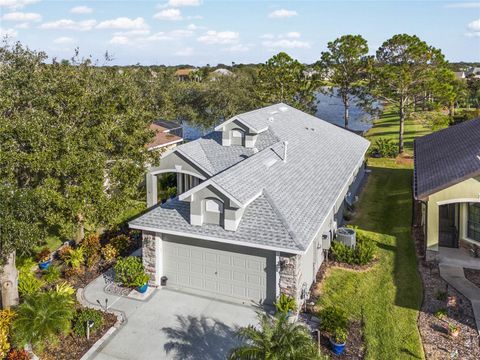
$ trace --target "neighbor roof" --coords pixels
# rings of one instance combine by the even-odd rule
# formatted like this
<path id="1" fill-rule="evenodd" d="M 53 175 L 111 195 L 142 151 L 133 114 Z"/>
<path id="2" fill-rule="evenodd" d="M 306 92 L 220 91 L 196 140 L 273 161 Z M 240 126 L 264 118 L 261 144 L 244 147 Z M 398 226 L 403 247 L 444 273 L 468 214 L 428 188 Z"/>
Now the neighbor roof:
<path id="1" fill-rule="evenodd" d="M 415 198 L 421 200 L 436 192 L 472 177 L 480 175 L 480 118 L 464 122 L 419 138 L 414 141 L 415 170 L 414 175 L 414 184 Z"/>
<path id="2" fill-rule="evenodd" d="M 249 149 L 242 146 L 221 146 L 221 132 L 214 132 L 198 140 L 180 146 L 175 149 L 212 176 L 206 181 L 236 200 L 246 208 L 237 231 L 228 231 L 219 226 L 213 225 L 190 226 L 182 208 L 188 203 L 176 201 L 168 205 L 162 205 L 129 223 L 133 227 L 156 229 L 160 232 L 174 228 L 185 233 L 223 239 L 234 239 L 261 246 L 273 246 L 294 252 L 306 250 L 331 211 L 354 173 L 363 161 L 369 142 L 362 137 L 318 118 L 281 103 L 239 115 L 232 119 L 240 119 L 257 129 L 267 129 L 258 135 L 255 149 Z M 265 200 L 273 210 L 268 212 L 269 221 L 263 221 L 266 210 Z M 180 200 L 196 191 L 196 187 L 179 196 Z M 278 235 L 276 228 L 282 230 L 282 236 Z"/>
<path id="3" fill-rule="evenodd" d="M 183 139 L 176 135 L 169 133 L 170 129 L 164 127 L 157 124 L 158 123 L 152 123 L 149 128 L 155 132 L 155 137 L 147 146 L 148 149 L 152 149 L 173 144 L 183 141 Z"/>

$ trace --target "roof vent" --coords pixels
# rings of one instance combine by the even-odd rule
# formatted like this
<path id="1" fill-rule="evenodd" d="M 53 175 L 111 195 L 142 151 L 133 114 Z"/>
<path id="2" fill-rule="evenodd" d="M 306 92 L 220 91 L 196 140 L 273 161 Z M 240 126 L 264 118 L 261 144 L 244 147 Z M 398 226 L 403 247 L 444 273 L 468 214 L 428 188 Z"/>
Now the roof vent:
<path id="1" fill-rule="evenodd" d="M 270 114 L 273 115 L 278 113 L 278 111 L 274 110 L 275 111 L 271 111 Z"/>
<path id="2" fill-rule="evenodd" d="M 284 151 L 283 162 L 286 162 L 287 160 L 287 150 L 288 142 L 286 141 L 284 141 Z"/>
<path id="3" fill-rule="evenodd" d="M 271 123 L 272 121 L 273 123 L 274 119 L 273 117 L 269 117 L 268 119 Z"/>
<path id="4" fill-rule="evenodd" d="M 280 106 L 279 109 L 279 111 L 284 112 L 288 111 L 288 108 L 285 106 Z"/>
<path id="5" fill-rule="evenodd" d="M 274 158 L 270 158 L 268 159 L 263 163 L 265 164 L 267 168 L 269 168 L 274 165 L 277 161 L 278 160 Z"/>

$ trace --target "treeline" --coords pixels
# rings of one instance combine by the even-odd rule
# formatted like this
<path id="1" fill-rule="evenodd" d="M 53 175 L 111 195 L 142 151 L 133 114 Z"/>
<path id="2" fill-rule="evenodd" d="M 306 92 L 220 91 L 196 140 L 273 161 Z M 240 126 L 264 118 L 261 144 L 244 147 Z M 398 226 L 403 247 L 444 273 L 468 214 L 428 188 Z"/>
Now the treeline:
<path id="1" fill-rule="evenodd" d="M 480 95 L 478 79 L 457 80 L 440 50 L 430 46 L 415 36 L 401 34 L 387 39 L 372 57 L 367 43 L 360 35 L 347 35 L 329 43 L 327 52 L 319 53 L 319 61 L 311 65 L 302 64 L 285 53 L 279 53 L 261 65 L 233 65 L 228 67 L 234 75 L 211 77 L 212 67 L 201 68 L 201 81 L 179 81 L 174 75 L 175 69 L 161 66 L 149 67 L 140 66 L 118 67 L 79 57 L 78 52 L 68 61 L 48 61 L 45 53 L 31 50 L 21 45 L 4 43 L 0 50 L 0 203 L 0 254 L 3 258 L 14 250 L 21 254 L 28 254 L 36 244 L 42 243 L 52 229 L 63 237 L 81 239 L 85 233 L 113 223 L 130 202 L 141 199 L 144 166 L 159 161 L 144 147 L 154 136 L 148 125 L 155 119 L 185 120 L 208 126 L 239 113 L 272 103 L 283 102 L 313 114 L 317 106 L 316 92 L 323 91 L 342 98 L 345 108 L 345 126 L 348 126 L 349 110 L 352 101 L 370 111 L 378 101 L 391 104 L 398 110 L 400 119 L 399 152 L 403 152 L 403 123 L 409 113 L 425 109 L 450 109 L 452 115 L 455 107 L 478 106 Z"/>

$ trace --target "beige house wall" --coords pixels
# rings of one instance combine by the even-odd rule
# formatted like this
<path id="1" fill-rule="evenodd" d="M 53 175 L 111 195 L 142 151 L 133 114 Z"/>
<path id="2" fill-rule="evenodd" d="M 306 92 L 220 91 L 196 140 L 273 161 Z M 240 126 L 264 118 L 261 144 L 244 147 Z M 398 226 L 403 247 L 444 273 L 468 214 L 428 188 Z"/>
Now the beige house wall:
<path id="1" fill-rule="evenodd" d="M 427 251 L 438 251 L 439 235 L 439 206 L 451 203 L 459 203 L 460 222 L 459 227 L 459 234 L 460 240 L 469 241 L 466 235 L 467 211 L 467 202 L 480 202 L 480 177 L 476 178 L 471 178 L 460 183 L 454 185 L 429 196 L 427 210 Z"/>

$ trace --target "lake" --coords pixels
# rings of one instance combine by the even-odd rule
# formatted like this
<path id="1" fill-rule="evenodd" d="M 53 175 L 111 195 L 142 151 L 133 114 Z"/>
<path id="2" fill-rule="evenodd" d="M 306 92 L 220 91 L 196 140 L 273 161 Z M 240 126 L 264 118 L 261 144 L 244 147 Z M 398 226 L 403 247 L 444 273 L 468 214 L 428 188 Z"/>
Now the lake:
<path id="1" fill-rule="evenodd" d="M 331 97 L 318 92 L 316 96 L 318 101 L 316 116 L 321 119 L 340 126 L 344 127 L 344 120 L 343 118 L 344 110 L 342 102 L 340 98 L 336 96 Z M 349 128 L 353 130 L 362 131 L 368 130 L 372 125 L 372 118 L 370 114 L 364 112 L 360 107 L 351 104 L 350 109 L 350 113 Z M 182 122 L 183 132 L 183 136 L 185 140 L 190 141 L 194 140 L 214 130 L 214 126 L 206 128 L 186 122 Z"/>

